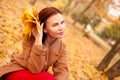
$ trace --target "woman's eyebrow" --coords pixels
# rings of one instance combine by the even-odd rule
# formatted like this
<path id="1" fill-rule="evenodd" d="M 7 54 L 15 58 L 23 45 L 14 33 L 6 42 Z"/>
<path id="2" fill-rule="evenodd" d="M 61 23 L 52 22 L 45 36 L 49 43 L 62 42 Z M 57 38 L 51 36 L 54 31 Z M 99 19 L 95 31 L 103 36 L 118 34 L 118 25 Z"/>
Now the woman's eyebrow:
<path id="1" fill-rule="evenodd" d="M 65 20 L 60 21 L 63 22 L 65 22 Z"/>
<path id="2" fill-rule="evenodd" d="M 54 27 L 54 25 L 58 25 L 60 23 L 57 22 L 52 24 Z"/>
<path id="3" fill-rule="evenodd" d="M 52 24 L 56 24 L 60 22 L 55 21 L 57 22 L 53 22 Z"/>

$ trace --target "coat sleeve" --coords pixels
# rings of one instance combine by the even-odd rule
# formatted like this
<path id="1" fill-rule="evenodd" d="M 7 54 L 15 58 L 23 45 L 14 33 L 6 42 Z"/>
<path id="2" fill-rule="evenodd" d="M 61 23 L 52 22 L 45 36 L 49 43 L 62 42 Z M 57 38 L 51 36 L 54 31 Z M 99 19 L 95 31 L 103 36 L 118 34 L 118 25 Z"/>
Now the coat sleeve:
<path id="1" fill-rule="evenodd" d="M 54 75 L 56 80 L 68 80 L 68 69 L 67 60 L 67 56 L 66 52 L 65 45 L 62 44 L 62 47 L 60 48 L 62 48 L 60 52 L 60 56 L 56 62 L 54 63 L 53 68 Z"/>
<path id="2" fill-rule="evenodd" d="M 46 50 L 43 46 L 39 45 L 37 45 L 33 44 L 32 46 L 30 45 L 23 44 L 23 50 L 24 60 L 25 68 L 26 68 L 32 72 L 33 73 L 37 73 L 41 72 L 42 69 L 43 71 L 45 60 L 45 56 Z"/>

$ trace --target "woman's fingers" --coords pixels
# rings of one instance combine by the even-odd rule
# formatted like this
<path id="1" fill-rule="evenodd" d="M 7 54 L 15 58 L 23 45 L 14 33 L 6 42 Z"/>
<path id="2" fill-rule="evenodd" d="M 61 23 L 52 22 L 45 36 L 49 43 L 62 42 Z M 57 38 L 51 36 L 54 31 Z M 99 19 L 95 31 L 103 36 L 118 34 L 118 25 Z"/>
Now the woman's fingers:
<path id="1" fill-rule="evenodd" d="M 41 33 L 42 30 L 43 32 L 43 22 L 41 25 L 38 23 L 37 22 L 37 26 L 36 26 L 39 33 Z"/>
<path id="2" fill-rule="evenodd" d="M 32 31 L 33 35 L 35 38 L 35 44 L 42 44 L 42 40 L 43 32 L 43 23 L 40 25 L 36 25 L 36 27 L 34 27 Z"/>
<path id="3" fill-rule="evenodd" d="M 39 34 L 37 35 L 41 34 L 42 36 L 43 28 L 43 23 L 40 25 L 37 24 L 36 27 L 34 27 L 32 31 L 33 33 L 34 34 L 36 35 Z"/>

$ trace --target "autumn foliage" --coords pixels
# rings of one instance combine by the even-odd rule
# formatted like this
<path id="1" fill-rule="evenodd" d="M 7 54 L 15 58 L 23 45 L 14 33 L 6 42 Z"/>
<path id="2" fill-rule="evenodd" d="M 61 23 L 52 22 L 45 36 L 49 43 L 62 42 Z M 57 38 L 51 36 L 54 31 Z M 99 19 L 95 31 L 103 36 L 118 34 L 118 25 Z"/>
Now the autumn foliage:
<path id="1" fill-rule="evenodd" d="M 32 9 L 31 8 L 31 7 L 27 1 L 28 0 L 0 0 L 0 40 L 0 64 L 5 64 L 3 63 L 8 62 L 12 54 L 22 52 L 22 44 L 21 46 L 22 38 L 22 34 L 29 35 L 31 35 L 31 32 L 32 28 L 37 27 L 39 30 L 40 28 L 39 22 L 37 16 L 37 11 Z M 108 52 L 106 52 L 101 48 L 90 40 L 91 39 L 86 38 L 82 32 L 77 28 L 70 24 L 71 23 L 69 18 L 67 17 L 69 16 L 65 16 L 66 25 L 66 29 L 65 36 L 63 39 L 66 44 L 66 46 L 68 57 L 69 76 L 69 80 L 107 80 L 107 79 L 103 72 L 101 72 L 97 71 L 96 67 L 105 55 Z M 40 7 L 41 5 L 46 6 L 48 5 L 47 2 L 40 0 L 38 0 L 38 3 L 40 4 L 36 4 L 37 8 L 38 9 L 42 8 Z M 24 11 L 27 10 L 29 11 Z"/>

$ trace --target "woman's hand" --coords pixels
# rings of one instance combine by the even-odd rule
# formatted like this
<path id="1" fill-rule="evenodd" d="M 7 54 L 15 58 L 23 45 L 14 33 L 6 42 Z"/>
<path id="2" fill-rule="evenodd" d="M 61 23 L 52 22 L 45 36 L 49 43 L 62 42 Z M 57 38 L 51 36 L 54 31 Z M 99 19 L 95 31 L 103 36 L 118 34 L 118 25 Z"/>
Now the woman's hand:
<path id="1" fill-rule="evenodd" d="M 38 45 L 42 45 L 42 41 L 43 31 L 43 24 L 40 25 L 42 26 L 37 26 L 35 29 L 34 27 L 32 31 L 34 38 L 35 36 L 35 44 Z"/>

